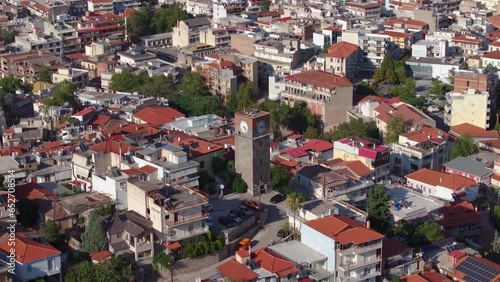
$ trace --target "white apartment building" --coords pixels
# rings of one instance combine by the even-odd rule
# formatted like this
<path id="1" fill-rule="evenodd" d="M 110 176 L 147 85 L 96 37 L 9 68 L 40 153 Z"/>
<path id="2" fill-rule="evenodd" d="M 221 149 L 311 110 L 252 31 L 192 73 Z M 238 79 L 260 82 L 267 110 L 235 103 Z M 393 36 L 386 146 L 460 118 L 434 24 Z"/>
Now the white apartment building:
<path id="1" fill-rule="evenodd" d="M 170 186 L 157 185 L 150 182 L 139 179 L 128 180 L 127 187 L 128 209 L 134 211 L 153 222 L 153 226 L 154 232 L 160 243 L 172 243 L 195 237 L 206 233 L 209 229 L 205 223 L 208 213 L 204 213 L 202 209 L 202 205 L 208 203 L 208 197 L 196 189 L 178 185 Z"/>
<path id="2" fill-rule="evenodd" d="M 455 93 L 451 92 L 446 94 L 445 116 L 444 120 L 447 125 L 452 126 L 465 123 L 469 123 L 486 129 L 490 127 L 490 119 L 491 115 L 492 101 L 488 92 L 482 92 L 473 88 L 469 88 L 465 93 Z"/>
<path id="3" fill-rule="evenodd" d="M 234 27 L 228 27 L 224 28 L 213 28 L 207 29 L 200 31 L 200 42 L 209 45 L 214 46 L 219 49 L 226 49 L 231 47 L 231 35 L 239 33 L 238 29 Z"/>
<path id="4" fill-rule="evenodd" d="M 273 74 L 287 75 L 300 63 L 300 40 L 296 39 L 285 39 L 281 40 L 275 39 L 269 39 L 254 43 L 254 56 L 259 62 L 258 72 L 259 74 L 259 80 L 266 78 Z"/>
<path id="5" fill-rule="evenodd" d="M 436 128 L 426 127 L 422 129 L 402 134 L 399 137 L 399 142 L 391 144 L 391 172 L 400 175 L 406 175 L 415 171 L 425 168 L 436 170 L 440 170 L 447 161 L 450 153 L 450 142 L 456 139 L 443 131 Z"/>
<path id="6" fill-rule="evenodd" d="M 380 18 L 381 14 L 381 9 L 380 5 L 376 2 L 360 1 L 353 1 L 351 2 L 347 2 L 345 5 L 345 9 L 351 13 L 356 17 L 365 18 Z"/>
<path id="7" fill-rule="evenodd" d="M 41 35 L 34 32 L 25 35 L 21 35 L 15 36 L 15 40 L 14 44 L 20 47 L 24 50 L 27 51 L 42 50 L 46 50 L 51 52 L 57 55 L 60 55 L 62 46 L 62 39 L 58 37 L 47 36 Z"/>
<path id="8" fill-rule="evenodd" d="M 336 274 L 336 277 L 325 277 L 326 281 L 344 282 L 357 281 L 374 282 L 381 276 L 382 268 L 382 243 L 384 235 L 377 232 L 369 228 L 369 221 L 366 227 L 362 224 L 344 215 L 332 215 L 302 223 L 301 234 L 301 242 L 307 246 L 327 257 L 326 266 L 326 270 L 331 273 Z"/>
<path id="9" fill-rule="evenodd" d="M 114 9 L 113 0 L 88 0 L 87 2 L 88 7 L 88 11 L 93 12 L 112 13 L 114 12 Z"/>
<path id="10" fill-rule="evenodd" d="M 52 82 L 55 84 L 59 83 L 66 80 L 72 83 L 76 86 L 77 89 L 81 89 L 86 87 L 89 83 L 89 72 L 88 70 L 72 68 L 61 68 L 52 74 Z"/>

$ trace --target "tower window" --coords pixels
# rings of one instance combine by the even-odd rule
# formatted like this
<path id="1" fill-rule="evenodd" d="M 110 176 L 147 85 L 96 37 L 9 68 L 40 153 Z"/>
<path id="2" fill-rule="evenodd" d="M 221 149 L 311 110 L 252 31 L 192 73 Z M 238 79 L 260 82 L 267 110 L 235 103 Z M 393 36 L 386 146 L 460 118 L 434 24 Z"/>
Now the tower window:
<path id="1" fill-rule="evenodd" d="M 263 180 L 263 175 L 261 173 L 260 178 L 260 180 Z"/>
<path id="2" fill-rule="evenodd" d="M 262 166 L 262 158 L 260 158 L 260 163 Z"/>
<path id="3" fill-rule="evenodd" d="M 264 147 L 263 146 L 263 142 L 261 140 L 260 142 L 260 148 Z"/>

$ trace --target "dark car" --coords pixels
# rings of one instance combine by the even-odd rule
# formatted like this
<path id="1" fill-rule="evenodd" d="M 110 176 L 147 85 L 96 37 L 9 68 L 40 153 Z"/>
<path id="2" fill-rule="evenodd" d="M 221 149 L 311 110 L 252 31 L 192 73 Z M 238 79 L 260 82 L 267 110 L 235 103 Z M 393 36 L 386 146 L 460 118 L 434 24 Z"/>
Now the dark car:
<path id="1" fill-rule="evenodd" d="M 261 206 L 258 202 L 251 200 L 244 200 L 240 203 L 244 206 L 248 208 L 256 211 L 260 211 L 261 210 Z"/>
<path id="2" fill-rule="evenodd" d="M 251 209 L 250 209 L 245 206 L 241 205 L 237 208 L 240 210 L 244 212 L 247 216 L 251 216 L 255 214 L 255 212 Z"/>
<path id="3" fill-rule="evenodd" d="M 290 235 L 290 232 L 284 229 L 280 229 L 277 234 L 278 237 L 283 238 L 284 238 Z"/>
<path id="4" fill-rule="evenodd" d="M 218 220 L 220 223 L 226 227 L 231 228 L 237 226 L 237 222 L 234 220 L 228 217 L 224 216 L 220 217 L 219 216 Z"/>
<path id="5" fill-rule="evenodd" d="M 241 219 L 245 219 L 249 217 L 248 216 L 244 211 L 238 209 L 234 209 L 230 211 L 230 214 L 233 214 L 241 218 Z"/>
<path id="6" fill-rule="evenodd" d="M 282 194 L 278 194 L 274 196 L 273 196 L 270 200 L 271 203 L 276 204 L 281 202 L 285 200 L 286 198 L 286 196 Z"/>

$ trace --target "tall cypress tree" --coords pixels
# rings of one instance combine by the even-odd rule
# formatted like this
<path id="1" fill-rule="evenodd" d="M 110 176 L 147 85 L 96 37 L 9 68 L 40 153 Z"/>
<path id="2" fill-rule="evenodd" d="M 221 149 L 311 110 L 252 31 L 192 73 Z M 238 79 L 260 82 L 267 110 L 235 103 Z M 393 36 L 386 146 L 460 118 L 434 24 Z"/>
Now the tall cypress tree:
<path id="1" fill-rule="evenodd" d="M 103 224 L 99 217 L 98 213 L 95 210 L 90 213 L 89 220 L 84 233 L 82 234 L 82 238 L 81 249 L 86 252 L 91 253 L 97 252 L 103 250 L 108 249 L 108 242 Z"/>

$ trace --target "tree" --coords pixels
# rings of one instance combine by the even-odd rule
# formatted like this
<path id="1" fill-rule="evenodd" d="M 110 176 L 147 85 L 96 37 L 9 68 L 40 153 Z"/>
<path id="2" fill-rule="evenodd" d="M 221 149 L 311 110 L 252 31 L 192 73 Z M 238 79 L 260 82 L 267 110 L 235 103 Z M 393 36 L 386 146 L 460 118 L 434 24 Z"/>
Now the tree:
<path id="1" fill-rule="evenodd" d="M 152 263 L 154 271 L 158 271 L 160 267 L 161 268 L 165 270 L 170 268 L 171 262 L 172 264 L 172 259 L 171 255 L 167 254 L 162 250 L 162 251 L 156 253 L 153 257 Z"/>
<path id="2" fill-rule="evenodd" d="M 182 112 L 190 116 L 196 116 L 208 114 L 213 114 L 220 115 L 222 111 L 222 104 L 219 97 L 213 96 L 200 96 L 186 95 L 182 95 L 177 98 L 178 99 L 172 103 L 176 107 Z"/>
<path id="3" fill-rule="evenodd" d="M 16 217 L 17 221 L 20 222 L 21 226 L 26 227 L 30 227 L 34 225 L 38 222 L 39 215 L 38 212 L 38 208 L 37 203 L 29 199 L 26 198 L 21 200 L 17 203 L 17 207 L 18 213 Z"/>
<path id="4" fill-rule="evenodd" d="M 372 189 L 370 191 L 368 197 L 368 207 L 367 209 L 372 228 L 379 232 L 384 233 L 389 228 L 390 212 L 389 201 L 389 197 L 385 193 L 385 185 L 377 185 Z"/>
<path id="5" fill-rule="evenodd" d="M 64 281 L 69 282 L 120 282 L 129 280 L 131 273 L 131 264 L 122 257 L 113 256 L 108 263 L 96 265 L 86 260 L 79 263 L 69 268 L 64 278 Z"/>
<path id="6" fill-rule="evenodd" d="M 323 139 L 329 141 L 342 139 L 348 137 L 355 137 L 373 139 L 380 139 L 380 133 L 375 122 L 373 121 L 365 121 L 361 118 L 350 118 L 349 122 L 344 122 L 338 125 L 334 131 L 329 132 L 324 135 Z"/>
<path id="7" fill-rule="evenodd" d="M 175 83 L 173 77 L 170 75 L 166 76 L 162 75 L 156 75 L 147 79 L 144 83 L 141 89 L 142 94 L 153 97 L 161 97 L 165 98 L 172 99 L 175 91 Z"/>
<path id="8" fill-rule="evenodd" d="M 234 179 L 233 184 L 233 191 L 236 193 L 246 193 L 248 188 L 248 186 L 246 182 L 240 177 L 238 177 Z"/>
<path id="9" fill-rule="evenodd" d="M 445 237 L 441 230 L 440 226 L 437 222 L 433 221 L 426 221 L 425 223 L 418 226 L 416 232 L 417 236 L 424 238 L 427 244 L 436 242 L 445 239 Z"/>
<path id="10" fill-rule="evenodd" d="M 54 90 L 53 95 L 50 99 L 47 99 L 43 102 L 46 107 L 55 106 L 64 106 L 66 103 L 70 107 L 74 107 L 78 104 L 76 98 L 74 94 L 76 90 L 74 84 L 66 80 L 64 80 L 56 85 Z"/>
<path id="11" fill-rule="evenodd" d="M 238 101 L 237 92 L 231 91 L 232 92 L 228 94 L 225 101 L 226 107 L 226 108 L 230 113 L 234 113 L 238 111 Z"/>
<path id="12" fill-rule="evenodd" d="M 362 81 L 355 86 L 355 92 L 359 95 L 365 96 L 370 95 L 376 95 L 376 88 L 375 88 L 367 82 L 366 81 Z"/>
<path id="13" fill-rule="evenodd" d="M 11 94 L 16 92 L 16 90 L 19 90 L 26 91 L 26 88 L 22 81 L 22 80 L 9 76 L 4 78 L 0 79 L 0 89 L 7 94 Z"/>
<path id="14" fill-rule="evenodd" d="M 225 167 L 225 161 L 219 153 L 215 153 L 213 156 L 212 163 L 212 169 L 214 174 L 216 174 L 222 171 L 224 171 Z"/>
<path id="15" fill-rule="evenodd" d="M 91 213 L 89 217 L 88 223 L 82 236 L 81 249 L 89 253 L 92 253 L 107 249 L 108 245 L 107 239 L 103 224 L 99 217 L 98 213 L 94 209 Z"/>
<path id="16" fill-rule="evenodd" d="M 15 36 L 16 36 L 20 33 L 16 30 L 11 28 L 0 28 L 0 42 L 2 42 L 5 44 L 9 44 L 14 42 L 15 40 Z"/>
<path id="17" fill-rule="evenodd" d="M 69 282 L 93 282 L 97 281 L 96 268 L 96 266 L 92 263 L 88 261 L 84 261 L 82 262 L 69 268 L 64 278 L 64 281 Z"/>
<path id="18" fill-rule="evenodd" d="M 282 190 L 284 188 L 288 188 L 290 178 L 290 174 L 287 168 L 281 165 L 273 165 L 271 168 L 271 184 L 273 188 L 274 189 L 278 191 Z"/>
<path id="19" fill-rule="evenodd" d="M 211 94 L 210 89 L 207 85 L 205 81 L 205 77 L 200 72 L 196 72 L 188 71 L 182 78 L 180 83 L 179 88 L 181 95 L 196 96 L 210 96 Z"/>
<path id="20" fill-rule="evenodd" d="M 239 87 L 236 97 L 237 95 L 237 110 L 239 111 L 253 107 L 256 103 L 256 88 L 253 82 L 249 81 L 244 83 Z"/>
<path id="21" fill-rule="evenodd" d="M 268 12 L 270 8 L 271 2 L 270 0 L 265 0 L 262 2 L 261 11 L 264 12 Z"/>
<path id="22" fill-rule="evenodd" d="M 465 135 L 460 137 L 457 141 L 453 147 L 451 154 L 451 159 L 453 159 L 459 157 L 467 157 L 479 151 L 478 147 L 474 142 L 472 138 L 469 134 L 465 134 Z"/>
<path id="23" fill-rule="evenodd" d="M 41 224 L 40 229 L 41 232 L 44 237 L 49 243 L 54 244 L 58 242 L 59 238 L 59 225 L 55 222 L 52 220 L 47 220 Z"/>
<path id="24" fill-rule="evenodd" d="M 495 225 L 497 230 L 500 230 L 500 205 L 496 205 L 495 207 L 494 205 L 494 211 L 493 209 L 494 217 Z"/>
<path id="25" fill-rule="evenodd" d="M 305 197 L 303 193 L 293 192 L 288 196 L 287 201 L 287 207 L 293 214 L 294 215 L 293 220 L 294 226 L 293 224 L 294 231 L 293 236 L 295 240 L 296 237 L 296 215 L 299 210 L 302 209 L 303 205 L 302 203 L 305 201 Z"/>
<path id="26" fill-rule="evenodd" d="M 454 79 L 456 75 L 456 70 L 457 69 L 453 68 L 449 70 L 448 75 L 449 84 L 452 85 L 454 85 Z"/>
<path id="27" fill-rule="evenodd" d="M 321 50 L 321 53 L 326 54 L 328 53 L 328 50 L 331 45 L 332 44 L 324 44 L 324 45 Z"/>
<path id="28" fill-rule="evenodd" d="M 152 9 L 148 6 L 144 6 L 139 9 L 132 12 L 127 20 L 127 25 L 126 27 L 128 36 L 132 42 L 136 42 L 143 36 L 150 35 L 151 31 L 150 27 L 151 23 L 151 19 L 153 15 Z"/>
<path id="29" fill-rule="evenodd" d="M 43 68 L 40 68 L 38 77 L 40 81 L 45 82 L 51 83 L 52 81 L 52 71 L 49 67 L 45 66 L 41 67 Z"/>
<path id="30" fill-rule="evenodd" d="M 137 75 L 128 70 L 123 70 L 122 72 L 113 74 L 110 82 L 109 87 L 112 90 L 124 92 L 133 92 L 137 91 L 138 92 L 142 90 L 143 86 L 149 79 L 147 72 L 142 72 Z"/>
<path id="31" fill-rule="evenodd" d="M 399 276 L 397 277 L 393 277 L 395 278 L 391 279 L 391 282 L 402 282 L 401 278 Z"/>
<path id="32" fill-rule="evenodd" d="M 388 122 L 387 127 L 387 132 L 385 138 L 385 143 L 397 143 L 400 135 L 406 132 L 406 121 L 400 116 L 396 116 L 398 117 L 394 117 Z"/>
<path id="33" fill-rule="evenodd" d="M 415 91 L 416 87 L 416 83 L 414 79 L 406 79 L 403 85 L 398 85 L 392 88 L 389 93 L 403 100 L 416 107 L 420 107 L 421 106 L 425 103 L 425 99 L 422 97 L 416 97 L 416 92 Z"/>

